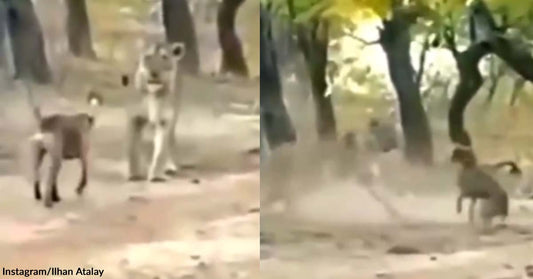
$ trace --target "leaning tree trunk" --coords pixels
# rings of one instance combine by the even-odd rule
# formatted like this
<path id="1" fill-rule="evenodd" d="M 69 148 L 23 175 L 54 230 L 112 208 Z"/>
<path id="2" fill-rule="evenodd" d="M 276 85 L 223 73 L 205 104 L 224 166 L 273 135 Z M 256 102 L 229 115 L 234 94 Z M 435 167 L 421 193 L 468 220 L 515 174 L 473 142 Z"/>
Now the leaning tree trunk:
<path id="1" fill-rule="evenodd" d="M 195 75 L 199 73 L 199 69 L 200 61 L 196 33 L 194 23 L 187 0 L 162 0 L 163 20 L 163 24 L 165 28 L 166 39 L 170 42 L 182 42 L 185 44 L 186 48 L 185 56 L 182 61 L 182 65 L 184 70 L 189 73 Z"/>
<path id="2" fill-rule="evenodd" d="M 66 4 L 68 13 L 67 20 L 67 31 L 69 47 L 72 54 L 78 57 L 93 59 L 95 59 L 96 55 L 93 49 L 91 36 L 89 19 L 87 9 L 86 0 L 66 0 Z"/>
<path id="3" fill-rule="evenodd" d="M 261 49 L 260 56 L 260 108 L 261 128 L 266 135 L 260 135 L 267 140 L 270 149 L 273 149 L 284 143 L 296 141 L 296 133 L 284 104 L 282 96 L 282 90 L 276 54 L 271 34 L 270 16 L 261 4 L 260 9 L 260 45 Z M 263 155 L 265 146 L 261 145 Z"/>
<path id="4" fill-rule="evenodd" d="M 236 15 L 239 7 L 243 4 L 245 0 L 222 0 L 218 7 L 217 19 L 218 37 L 222 52 L 222 60 L 220 72 L 223 73 L 231 73 L 239 76 L 248 77 L 249 71 L 244 56 L 241 42 L 236 33 L 235 26 Z"/>
<path id="5" fill-rule="evenodd" d="M 422 103 L 419 86 L 417 84 L 415 71 L 411 63 L 410 50 L 411 39 L 409 31 L 410 23 L 400 16 L 395 14 L 391 20 L 384 21 L 384 27 L 380 34 L 380 43 L 387 57 L 390 78 L 398 96 L 402 128 L 405 141 L 405 155 L 408 161 L 417 164 L 431 164 L 433 160 L 433 151 L 431 135 L 429 124 Z"/>
<path id="6" fill-rule="evenodd" d="M 328 26 L 326 22 L 315 21 L 307 26 L 301 25 L 297 26 L 297 37 L 299 46 L 304 56 L 311 81 L 312 93 L 313 98 L 317 115 L 317 129 L 320 140 L 332 140 L 336 139 L 336 124 L 331 95 L 327 96 L 325 94 L 327 89 L 326 76 L 326 69 L 328 53 Z M 319 35 L 319 24 L 323 24 L 322 29 L 323 33 Z"/>
<path id="7" fill-rule="evenodd" d="M 445 39 L 455 58 L 460 75 L 460 79 L 451 103 L 449 114 L 449 134 L 452 141 L 453 142 L 464 147 L 471 147 L 472 143 L 469 135 L 464 126 L 464 113 L 468 104 L 478 91 L 482 84 L 483 80 L 478 68 L 479 63 L 483 57 L 489 54 L 494 54 L 526 80 L 533 81 L 533 58 L 528 49 L 521 46 L 503 36 L 500 28 L 497 27 L 490 11 L 482 0 L 478 0 L 470 6 L 471 11 L 469 20 L 472 42 L 466 50 L 462 51 L 458 51 L 455 43 L 455 33 L 452 27 L 447 28 L 445 33 Z"/>
<path id="8" fill-rule="evenodd" d="M 33 4 L 31 0 L 3 0 L 7 7 L 8 27 L 9 35 L 14 58 L 15 74 L 15 78 L 28 78 L 40 83 L 47 83 L 51 82 L 52 78 L 51 72 L 45 55 L 45 51 L 43 35 L 41 27 L 36 15 Z"/>
<path id="9" fill-rule="evenodd" d="M 483 79 L 478 67 L 478 65 L 484 55 L 488 53 L 486 49 L 486 48 L 474 46 L 456 56 L 457 67 L 459 72 L 459 82 L 451 102 L 448 119 L 449 123 L 449 130 L 450 138 L 456 143 L 466 146 L 471 146 L 471 140 L 464 126 L 464 112 L 468 104 L 477 92 L 483 83 Z"/>

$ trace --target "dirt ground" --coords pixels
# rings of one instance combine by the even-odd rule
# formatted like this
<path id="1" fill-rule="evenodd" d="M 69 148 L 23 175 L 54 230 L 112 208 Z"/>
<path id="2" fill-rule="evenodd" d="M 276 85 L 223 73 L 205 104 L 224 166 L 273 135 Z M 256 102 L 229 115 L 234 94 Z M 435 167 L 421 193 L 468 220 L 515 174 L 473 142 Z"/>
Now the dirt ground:
<path id="1" fill-rule="evenodd" d="M 93 132 L 89 182 L 85 197 L 77 197 L 74 192 L 79 174 L 79 163 L 65 162 L 60 174 L 59 190 L 63 200 L 52 209 L 45 209 L 42 203 L 34 200 L 29 180 L 28 155 L 25 141 L 34 124 L 23 94 L 14 91 L 6 93 L 2 101 L 0 185 L 0 261 L 3 268 L 65 268 L 92 267 L 104 270 L 103 278 L 259 278 L 259 157 L 246 151 L 259 145 L 259 119 L 251 108 L 260 88 L 256 82 L 218 83 L 211 79 L 187 78 L 183 92 L 183 113 L 177 128 L 181 163 L 184 167 L 179 178 L 160 184 L 126 182 L 125 137 L 126 112 L 118 102 L 129 92 L 118 89 L 118 84 L 99 87 L 111 102 L 100 109 Z M 43 113 L 82 110 L 86 107 L 79 101 L 82 94 L 55 97 L 44 88 L 35 87 L 34 92 L 43 96 Z M 119 78 L 118 72 L 98 69 L 99 75 Z M 84 278 L 79 276 L 58 276 L 54 278 Z M 76 83 L 76 75 L 72 74 L 72 83 Z"/>
<path id="2" fill-rule="evenodd" d="M 506 221 L 507 226 L 486 235 L 468 226 L 466 212 L 458 215 L 455 211 L 456 190 L 455 179 L 456 171 L 445 156 L 449 147 L 439 145 L 436 165 L 428 169 L 422 169 L 406 166 L 398 152 L 377 156 L 372 160 L 360 162 L 359 168 L 364 168 L 371 164 L 377 166 L 378 181 L 372 188 L 349 176 L 342 179 L 338 174 L 335 157 L 325 157 L 320 151 L 327 147 L 301 144 L 292 147 L 283 148 L 271 157 L 272 166 L 278 166 L 281 160 L 285 162 L 284 169 L 291 168 L 291 175 L 286 179 L 280 179 L 274 174 L 280 169 L 265 167 L 262 171 L 262 193 L 284 186 L 285 193 L 293 196 L 290 203 L 263 204 L 261 215 L 261 278 L 348 278 L 352 279 L 381 278 L 429 279 L 462 278 L 526 278 L 526 266 L 532 263 L 533 249 L 533 201 L 513 195 L 520 180 L 498 172 L 497 177 L 512 196 L 509 216 Z M 398 215 L 392 214 L 379 200 L 388 201 Z M 275 170 L 270 173 L 265 170 Z"/>

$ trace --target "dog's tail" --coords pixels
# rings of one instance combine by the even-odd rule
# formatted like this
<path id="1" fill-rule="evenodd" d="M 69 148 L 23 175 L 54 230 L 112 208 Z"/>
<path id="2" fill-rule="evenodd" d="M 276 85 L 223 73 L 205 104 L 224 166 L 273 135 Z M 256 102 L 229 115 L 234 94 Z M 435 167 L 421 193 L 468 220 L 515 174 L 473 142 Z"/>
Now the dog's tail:
<path id="1" fill-rule="evenodd" d="M 510 167 L 510 171 L 509 169 L 510 174 L 514 174 L 518 175 L 522 174 L 522 171 L 514 161 L 504 161 L 493 164 L 492 167 L 499 169 L 506 166 Z"/>

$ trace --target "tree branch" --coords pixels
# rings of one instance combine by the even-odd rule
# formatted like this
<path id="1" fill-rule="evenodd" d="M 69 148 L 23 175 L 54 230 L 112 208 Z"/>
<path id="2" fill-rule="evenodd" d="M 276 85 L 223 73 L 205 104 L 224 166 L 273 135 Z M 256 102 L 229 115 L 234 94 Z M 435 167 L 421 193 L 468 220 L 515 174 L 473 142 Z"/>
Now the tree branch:
<path id="1" fill-rule="evenodd" d="M 491 55 L 490 66 L 490 76 L 491 84 L 489 88 L 489 94 L 487 98 L 487 103 L 491 102 L 495 94 L 499 80 L 503 72 L 502 67 L 502 65 L 495 65 L 496 63 L 496 57 L 495 55 Z"/>
<path id="2" fill-rule="evenodd" d="M 287 0 L 287 5 L 289 17 L 290 17 L 292 21 L 296 18 L 294 3 L 294 0 Z"/>
<path id="3" fill-rule="evenodd" d="M 501 36 L 498 36 L 490 43 L 493 53 L 502 59 L 509 66 L 525 79 L 533 83 L 533 68 L 530 66 L 533 65 L 533 58 L 527 49 L 525 49 L 516 44 Z"/>
<path id="4" fill-rule="evenodd" d="M 348 32 L 344 32 L 343 36 L 344 35 L 347 36 L 355 40 L 360 42 L 361 43 L 366 46 L 375 45 L 380 43 L 380 41 L 379 39 L 372 41 L 368 41 L 364 39 L 352 34 Z"/>
<path id="5" fill-rule="evenodd" d="M 453 56 L 457 59 L 460 53 L 459 52 L 457 48 L 455 30 L 454 32 L 453 26 L 449 25 L 445 25 L 444 28 L 443 33 L 443 37 L 446 43 L 447 48 L 451 51 Z"/>

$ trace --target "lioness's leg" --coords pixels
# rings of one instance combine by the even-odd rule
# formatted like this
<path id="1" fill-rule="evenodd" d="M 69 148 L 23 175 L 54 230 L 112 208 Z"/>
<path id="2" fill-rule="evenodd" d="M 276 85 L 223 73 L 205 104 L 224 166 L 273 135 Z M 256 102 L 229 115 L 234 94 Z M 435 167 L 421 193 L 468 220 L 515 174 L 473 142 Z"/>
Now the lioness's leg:
<path id="1" fill-rule="evenodd" d="M 34 138 L 30 140 L 31 157 L 33 168 L 33 175 L 34 197 L 37 201 L 41 199 L 40 183 L 40 167 L 42 163 L 46 151 L 40 139 Z"/>
<path id="2" fill-rule="evenodd" d="M 159 122 L 155 124 L 155 127 L 153 143 L 153 153 L 148 175 L 148 179 L 153 182 L 161 182 L 166 180 L 162 176 L 161 170 L 162 168 L 161 166 L 163 162 L 163 155 L 165 151 L 166 140 L 167 130 L 163 121 L 159 121 Z"/>
<path id="3" fill-rule="evenodd" d="M 177 159 L 177 151 L 176 128 L 177 124 L 180 110 L 180 95 L 182 84 L 181 76 L 177 76 L 177 81 L 176 88 L 174 88 L 174 92 L 171 92 L 172 96 L 172 103 L 173 103 L 171 119 L 168 125 L 168 152 L 165 172 L 169 175 L 174 176 L 177 174 L 179 163 Z"/>
<path id="4" fill-rule="evenodd" d="M 132 181 L 145 180 L 141 172 L 141 164 L 142 154 L 141 150 L 142 136 L 142 131 L 146 124 L 146 119 L 139 116 L 135 116 L 130 119 L 128 127 L 128 152 L 129 174 L 129 180 Z"/>
<path id="5" fill-rule="evenodd" d="M 178 170 L 177 153 L 176 131 L 175 130 L 177 120 L 177 116 L 173 116 L 169 124 L 167 138 L 167 151 L 165 155 L 166 159 L 165 173 L 168 175 L 173 176 L 177 175 Z M 177 112 L 174 113 L 177 114 Z"/>

